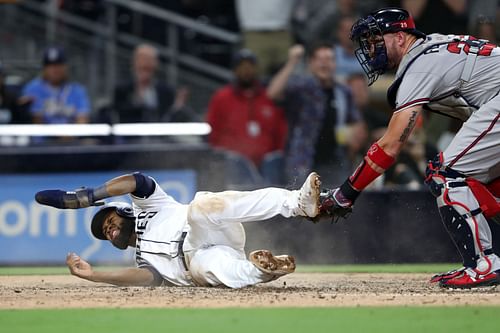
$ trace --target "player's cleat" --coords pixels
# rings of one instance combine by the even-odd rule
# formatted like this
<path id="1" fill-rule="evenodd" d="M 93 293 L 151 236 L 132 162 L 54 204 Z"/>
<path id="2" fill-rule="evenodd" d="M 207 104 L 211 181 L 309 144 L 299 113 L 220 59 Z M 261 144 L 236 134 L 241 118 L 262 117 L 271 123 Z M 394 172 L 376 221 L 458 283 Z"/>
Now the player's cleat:
<path id="1" fill-rule="evenodd" d="M 448 279 L 443 279 L 439 281 L 439 285 L 444 288 L 463 289 L 468 289 L 480 287 L 494 286 L 500 284 L 500 270 L 488 273 L 483 275 L 478 273 L 474 270 L 469 268 L 462 270 L 459 274 L 452 278 Z"/>
<path id="2" fill-rule="evenodd" d="M 462 272 L 467 268 L 463 267 L 459 269 L 456 269 L 443 273 L 432 276 L 429 282 L 432 283 L 436 283 L 438 282 L 447 280 L 452 279 L 462 274 Z"/>
<path id="3" fill-rule="evenodd" d="M 303 185 L 299 191 L 298 198 L 298 207 L 296 213 L 297 215 L 314 218 L 318 215 L 319 211 L 319 205 L 320 187 L 321 183 L 319 175 L 315 172 L 311 172 L 309 175 Z"/>
<path id="4" fill-rule="evenodd" d="M 257 250 L 249 253 L 249 260 L 260 270 L 265 273 L 277 276 L 281 276 L 292 273 L 296 270 L 295 257 L 287 255 L 273 256 L 271 252 L 267 250 Z"/>

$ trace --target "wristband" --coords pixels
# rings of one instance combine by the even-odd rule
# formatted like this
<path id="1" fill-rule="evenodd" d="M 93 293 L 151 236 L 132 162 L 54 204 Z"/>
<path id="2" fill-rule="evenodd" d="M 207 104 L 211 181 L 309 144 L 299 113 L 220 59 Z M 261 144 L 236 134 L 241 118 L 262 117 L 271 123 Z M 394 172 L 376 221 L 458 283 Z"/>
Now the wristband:
<path id="1" fill-rule="evenodd" d="M 390 167 L 395 161 L 394 157 L 387 154 L 378 144 L 379 143 L 374 143 L 369 149 L 364 159 L 353 174 L 349 178 L 350 184 L 354 190 L 360 191 L 365 188 L 382 173 L 375 169 L 368 163 L 368 159 L 379 168 L 384 171 Z"/>
<path id="2" fill-rule="evenodd" d="M 104 199 L 110 197 L 110 196 L 106 189 L 106 185 L 105 184 L 93 189 L 89 189 L 90 191 L 89 198 L 91 199 L 92 203 L 96 201 Z"/>
<path id="3" fill-rule="evenodd" d="M 352 205 L 359 195 L 360 191 L 355 190 L 352 185 L 349 179 L 347 179 L 340 187 L 340 191 L 346 199 L 350 200 Z"/>

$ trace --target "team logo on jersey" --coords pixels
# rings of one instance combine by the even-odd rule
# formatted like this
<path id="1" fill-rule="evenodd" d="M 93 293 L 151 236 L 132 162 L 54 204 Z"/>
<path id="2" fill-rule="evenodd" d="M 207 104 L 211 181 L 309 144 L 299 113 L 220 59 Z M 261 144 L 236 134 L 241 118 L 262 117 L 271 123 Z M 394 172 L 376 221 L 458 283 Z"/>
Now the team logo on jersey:
<path id="1" fill-rule="evenodd" d="M 137 232 L 141 234 L 144 233 L 145 228 L 146 230 L 147 225 L 149 222 L 158 212 L 154 211 L 142 211 L 144 212 L 139 213 L 137 217 L 136 224 Z"/>

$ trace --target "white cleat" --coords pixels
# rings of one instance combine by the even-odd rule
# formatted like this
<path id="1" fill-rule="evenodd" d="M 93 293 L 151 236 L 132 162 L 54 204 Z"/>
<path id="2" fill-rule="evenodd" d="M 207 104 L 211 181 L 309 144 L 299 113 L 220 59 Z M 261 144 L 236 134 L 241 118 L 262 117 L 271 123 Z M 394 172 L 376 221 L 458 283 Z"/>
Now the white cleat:
<path id="1" fill-rule="evenodd" d="M 296 267 L 295 260 L 294 256 L 285 255 L 273 256 L 271 252 L 267 250 L 257 250 L 249 253 L 249 260 L 261 271 L 268 274 L 273 275 L 277 277 L 292 273 L 294 272 Z"/>
<path id="2" fill-rule="evenodd" d="M 315 172 L 311 172 L 307 178 L 303 185 L 299 191 L 298 198 L 298 208 L 296 212 L 297 215 L 312 218 L 316 217 L 319 213 L 320 201 L 319 203 L 320 191 L 320 187 L 321 183 L 319 175 Z"/>

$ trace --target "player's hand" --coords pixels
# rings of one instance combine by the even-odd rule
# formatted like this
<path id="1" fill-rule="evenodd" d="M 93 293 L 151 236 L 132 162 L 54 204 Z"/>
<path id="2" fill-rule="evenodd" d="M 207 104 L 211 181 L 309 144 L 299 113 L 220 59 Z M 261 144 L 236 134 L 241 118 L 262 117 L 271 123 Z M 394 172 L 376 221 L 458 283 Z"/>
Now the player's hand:
<path id="1" fill-rule="evenodd" d="M 295 44 L 297 45 L 293 45 L 289 50 L 288 55 L 288 60 L 293 63 L 295 64 L 299 62 L 302 58 L 304 56 L 305 50 L 303 46 L 299 44 Z"/>
<path id="2" fill-rule="evenodd" d="M 320 214 L 312 221 L 317 222 L 322 218 L 327 217 L 331 218 L 333 222 L 337 222 L 340 217 L 345 218 L 352 212 L 353 204 L 350 200 L 345 197 L 340 188 L 334 188 L 336 189 L 324 190 L 320 195 Z"/>
<path id="3" fill-rule="evenodd" d="M 36 201 L 41 204 L 50 206 L 61 209 L 71 209 L 84 208 L 92 206 L 99 206 L 105 204 L 102 202 L 94 200 L 94 193 L 93 189 L 89 188 L 81 188 L 74 191 L 52 190 L 45 190 L 37 192 L 35 196 Z"/>
<path id="4" fill-rule="evenodd" d="M 74 275 L 78 277 L 90 280 L 93 274 L 93 271 L 91 265 L 87 262 L 74 253 L 68 253 L 67 257 L 66 258 L 66 263 L 72 275 Z"/>

